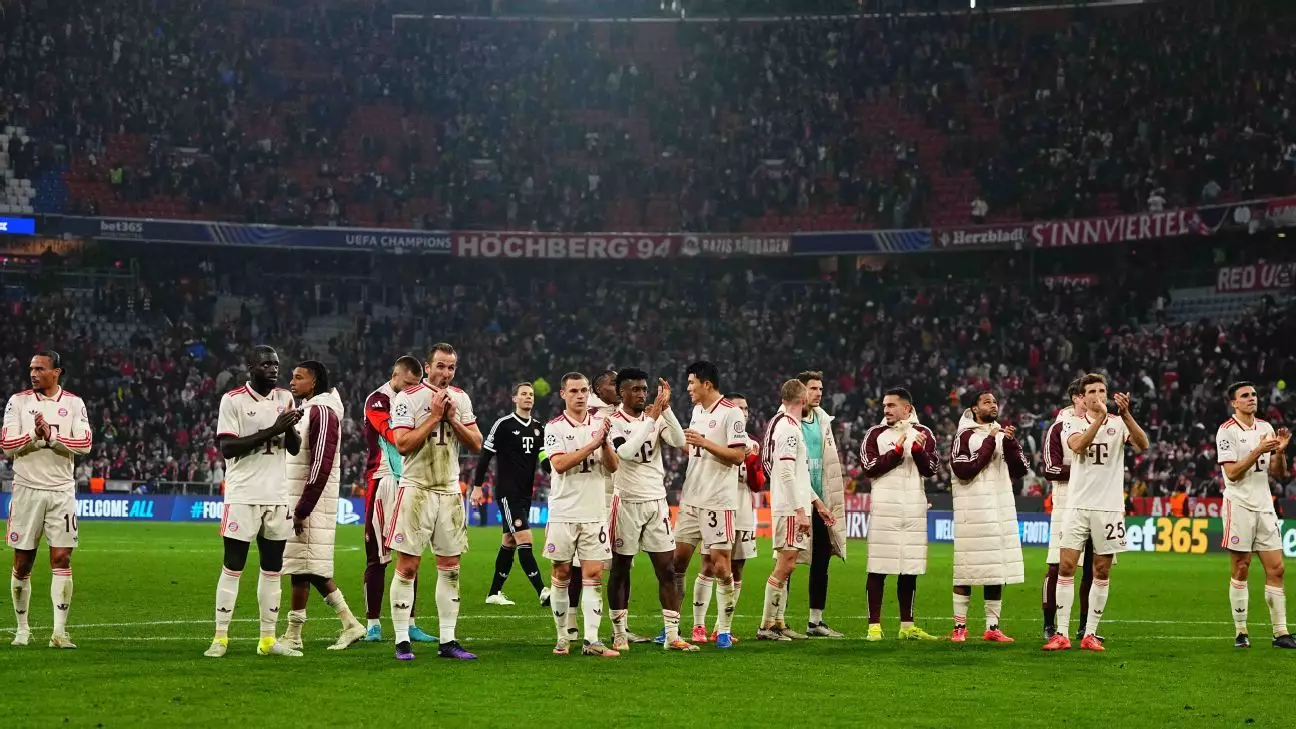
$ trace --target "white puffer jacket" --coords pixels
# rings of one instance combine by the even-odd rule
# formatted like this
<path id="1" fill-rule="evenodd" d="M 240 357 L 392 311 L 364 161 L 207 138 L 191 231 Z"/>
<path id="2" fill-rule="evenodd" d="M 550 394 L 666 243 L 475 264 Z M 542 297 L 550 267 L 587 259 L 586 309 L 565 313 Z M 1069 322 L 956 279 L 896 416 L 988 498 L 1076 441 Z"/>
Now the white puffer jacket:
<path id="1" fill-rule="evenodd" d="M 872 480 L 871 507 L 868 531 L 868 573 L 917 575 L 925 573 L 927 564 L 927 515 L 928 505 L 923 479 L 936 475 L 935 437 L 927 427 L 920 424 L 915 414 L 911 413 L 908 419 L 899 421 L 891 427 L 884 422 L 865 433 L 860 456 L 863 469 Z M 913 444 L 921 432 L 926 435 L 925 447 L 917 455 L 913 451 Z"/>
<path id="2" fill-rule="evenodd" d="M 978 424 L 969 409 L 961 418 L 951 454 L 954 534 L 954 557 L 953 584 L 959 586 L 1016 584 L 1024 581 L 1024 567 L 1012 481 L 1025 475 L 1028 469 L 1019 441 L 1006 440 L 1002 432 L 989 436 L 990 424 Z"/>
<path id="3" fill-rule="evenodd" d="M 309 574 L 332 579 L 340 481 L 340 424 L 344 414 L 344 405 L 335 389 L 302 403 L 303 415 L 296 427 L 303 444 L 296 456 L 288 455 L 286 471 L 290 504 L 296 515 L 302 507 L 302 497 L 313 471 L 319 476 L 320 470 L 331 462 L 323 489 L 306 519 L 306 527 L 301 535 L 293 535 L 287 540 L 282 571 L 287 574 Z M 325 410 L 336 416 L 335 427 L 329 422 Z M 331 453 L 320 452 L 331 438 Z M 311 428 L 313 421 L 317 430 L 313 443 Z"/>

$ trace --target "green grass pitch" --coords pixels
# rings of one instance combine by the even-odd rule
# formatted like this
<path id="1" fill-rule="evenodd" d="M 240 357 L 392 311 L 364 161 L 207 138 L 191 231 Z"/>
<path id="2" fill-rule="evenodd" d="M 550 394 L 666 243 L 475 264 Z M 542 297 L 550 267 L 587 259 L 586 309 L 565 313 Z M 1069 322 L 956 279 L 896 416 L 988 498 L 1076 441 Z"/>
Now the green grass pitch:
<path id="1" fill-rule="evenodd" d="M 1114 569 L 1105 633 L 1108 653 L 1041 654 L 1039 592 L 1044 551 L 1027 549 L 1028 582 L 1006 590 L 1003 628 L 1019 642 L 1010 646 L 984 644 L 979 590 L 970 611 L 972 639 L 968 644 L 899 642 L 895 595 L 889 592 L 884 619 L 887 641 L 865 643 L 865 543 L 854 541 L 851 562 L 833 564 L 827 619 L 849 639 L 770 644 L 753 640 L 770 564 L 767 540 L 762 557 L 749 563 L 734 633 L 745 639 L 728 653 L 706 646 L 698 654 L 663 653 L 657 646 L 639 645 L 618 660 L 552 656 L 553 624 L 516 566 L 505 591 L 520 604 L 507 609 L 483 605 L 499 537 L 496 528 L 474 528 L 464 564 L 460 639 L 481 658 L 475 663 L 440 661 L 428 645 L 411 665 L 393 661 L 391 645 L 361 643 L 342 653 L 324 651 L 338 625 L 318 595 L 311 595 L 304 659 L 256 657 L 255 561 L 243 581 L 227 658 L 203 658 L 210 636 L 220 546 L 214 525 L 85 523 L 74 561 L 75 591 L 70 630 L 78 651 L 46 649 L 49 627 L 48 568 L 33 573 L 32 646 L 11 648 L 12 615 L 6 604 L 0 633 L 1 727 L 277 727 L 478 725 L 483 726 L 768 726 L 791 721 L 809 726 L 1171 726 L 1289 726 L 1287 698 L 1296 679 L 1296 656 L 1272 648 L 1258 565 L 1252 579 L 1251 651 L 1234 650 L 1227 598 L 1227 557 L 1130 553 Z M 952 547 L 935 544 L 918 593 L 918 624 L 943 637 L 949 630 Z M 363 612 L 361 529 L 340 528 L 337 579 L 356 612 Z M 660 625 L 651 568 L 642 558 L 636 568 L 630 629 L 655 635 Z M 806 621 L 805 574 L 795 575 L 788 623 L 802 630 Z M 422 588 L 421 626 L 435 630 L 431 579 Z"/>

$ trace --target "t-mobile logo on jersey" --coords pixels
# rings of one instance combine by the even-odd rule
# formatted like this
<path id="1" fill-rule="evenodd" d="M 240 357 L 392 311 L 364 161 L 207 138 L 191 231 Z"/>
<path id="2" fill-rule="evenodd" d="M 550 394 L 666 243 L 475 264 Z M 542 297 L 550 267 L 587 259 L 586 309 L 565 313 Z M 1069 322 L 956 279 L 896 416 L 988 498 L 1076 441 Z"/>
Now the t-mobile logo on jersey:
<path id="1" fill-rule="evenodd" d="M 533 451 L 535 440 L 532 436 L 522 436 L 522 445 L 524 453 L 530 455 Z"/>
<path id="2" fill-rule="evenodd" d="M 1109 446 L 1105 443 L 1091 443 L 1087 450 L 1087 454 L 1089 458 L 1095 466 L 1101 466 L 1105 464 L 1108 456 Z"/>

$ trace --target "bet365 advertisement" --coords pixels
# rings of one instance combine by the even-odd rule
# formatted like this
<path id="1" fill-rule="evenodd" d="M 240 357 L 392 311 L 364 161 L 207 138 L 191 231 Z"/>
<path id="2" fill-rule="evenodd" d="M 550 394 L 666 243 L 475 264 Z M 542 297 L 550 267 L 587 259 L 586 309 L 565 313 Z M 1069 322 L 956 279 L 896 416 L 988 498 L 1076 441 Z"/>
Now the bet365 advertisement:
<path id="1" fill-rule="evenodd" d="M 1222 544 L 1223 524 L 1220 518 L 1146 517 L 1126 517 L 1125 522 L 1125 536 L 1129 551 L 1140 552 L 1193 554 L 1215 553 L 1227 551 Z M 1022 546 L 1047 546 L 1050 534 L 1049 515 L 1022 512 L 1018 517 Z M 933 511 L 928 513 L 928 541 L 934 543 L 953 543 L 953 513 L 946 511 Z M 1282 521 L 1282 541 L 1284 556 L 1296 559 L 1296 518 Z"/>

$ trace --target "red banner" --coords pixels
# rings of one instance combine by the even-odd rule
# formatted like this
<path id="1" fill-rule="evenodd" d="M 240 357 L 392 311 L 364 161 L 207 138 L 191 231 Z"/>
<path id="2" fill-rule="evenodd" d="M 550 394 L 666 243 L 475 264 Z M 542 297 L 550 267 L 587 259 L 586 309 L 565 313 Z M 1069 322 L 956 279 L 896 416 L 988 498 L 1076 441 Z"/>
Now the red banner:
<path id="1" fill-rule="evenodd" d="M 1211 231 L 1201 221 L 1195 209 L 1180 209 L 1159 213 L 1148 213 L 1076 220 L 1045 222 L 1034 224 L 1031 229 L 1031 237 L 1034 245 L 1040 247 L 1054 247 L 1149 240 L 1187 235 L 1198 235 L 1207 234 Z"/>
<path id="2" fill-rule="evenodd" d="M 1132 499 L 1135 516 L 1182 516 L 1200 518 L 1221 517 L 1222 497 L 1187 497 L 1183 515 L 1173 514 L 1172 497 L 1137 497 Z"/>
<path id="3" fill-rule="evenodd" d="M 480 231 L 459 231 L 452 234 L 453 250 L 456 256 L 472 258 L 571 259 L 637 260 L 667 258 L 676 255 L 679 248 L 679 236 L 670 234 L 625 233 L 581 234 Z"/>
<path id="4" fill-rule="evenodd" d="M 1287 289 L 1293 287 L 1293 280 L 1296 275 L 1296 263 L 1286 262 L 1284 263 L 1258 263 L 1239 266 L 1222 267 L 1218 270 L 1216 292 L 1242 292 Z"/>
<path id="5" fill-rule="evenodd" d="M 708 256 L 725 257 L 748 256 L 790 256 L 792 243 L 791 234 L 702 234 L 684 233 L 680 253 L 684 256 Z"/>
<path id="6" fill-rule="evenodd" d="M 1031 228 L 1030 224 L 1007 224 L 1005 225 L 978 225 L 953 228 L 935 229 L 933 233 L 936 244 L 939 248 L 1020 248 L 1027 244 Z"/>

